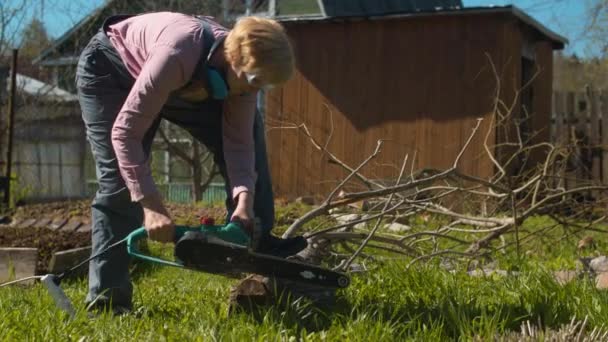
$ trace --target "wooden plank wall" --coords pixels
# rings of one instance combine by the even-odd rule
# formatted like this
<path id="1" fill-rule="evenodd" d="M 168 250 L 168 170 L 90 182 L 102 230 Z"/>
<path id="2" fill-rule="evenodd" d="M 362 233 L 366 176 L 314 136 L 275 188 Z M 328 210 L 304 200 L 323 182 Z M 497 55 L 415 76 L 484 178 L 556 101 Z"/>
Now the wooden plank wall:
<path id="1" fill-rule="evenodd" d="M 85 141 L 84 132 L 84 127 L 79 117 L 67 117 L 36 121 L 20 121 L 16 124 L 13 169 L 17 177 L 17 189 L 18 195 L 21 199 L 31 201 L 73 198 L 82 198 L 86 196 L 86 191 L 84 175 L 84 160 L 85 148 L 89 148 Z"/>
<path id="2" fill-rule="evenodd" d="M 577 146 L 575 153 L 579 154 L 576 170 L 572 170 L 571 177 L 576 177 L 583 180 L 604 184 L 608 183 L 608 92 L 589 89 L 581 92 L 554 92 L 553 97 L 553 111 L 551 121 L 551 141 L 559 145 L 568 145 Z"/>
<path id="3" fill-rule="evenodd" d="M 460 166 L 462 171 L 483 177 L 491 175 L 494 167 L 484 155 L 483 142 L 487 133 L 491 144 L 495 142 L 494 131 L 488 132 L 496 87 L 495 77 L 489 59 L 495 65 L 499 77 L 503 80 L 501 98 L 506 102 L 512 101 L 520 72 L 521 37 L 515 21 L 508 17 L 492 15 L 482 16 L 434 17 L 395 20 L 308 23 L 288 25 L 288 31 L 295 44 L 298 63 L 298 74 L 285 86 L 268 94 L 266 101 L 268 148 L 275 190 L 278 196 L 326 195 L 346 174 L 313 147 L 308 138 L 294 129 L 278 129 L 288 123 L 305 124 L 316 140 L 349 165 L 356 166 L 374 150 L 377 139 L 386 139 L 381 156 L 363 171 L 367 177 L 378 179 L 395 179 L 405 154 L 413 164 L 407 168 L 418 169 L 424 167 L 446 168 L 451 166 L 479 117 L 484 119 L 482 129 L 463 158 Z"/>

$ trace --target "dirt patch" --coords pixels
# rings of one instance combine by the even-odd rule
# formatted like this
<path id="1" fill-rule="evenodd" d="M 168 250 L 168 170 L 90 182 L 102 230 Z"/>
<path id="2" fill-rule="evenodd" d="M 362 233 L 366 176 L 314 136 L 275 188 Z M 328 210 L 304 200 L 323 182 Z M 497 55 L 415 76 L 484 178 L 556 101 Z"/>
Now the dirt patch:
<path id="1" fill-rule="evenodd" d="M 90 223 L 90 210 L 91 200 L 82 200 L 80 201 L 72 201 L 54 202 L 35 204 L 30 204 L 17 207 L 12 217 L 12 221 L 22 221 L 33 218 L 66 219 L 77 219 L 84 223 Z"/>
<path id="2" fill-rule="evenodd" d="M 33 218 L 48 218 L 52 220 L 61 219 L 71 220 L 72 219 L 78 220 L 84 224 L 90 224 L 91 216 L 91 200 L 82 200 L 78 201 L 53 202 L 21 206 L 17 208 L 12 216 L 12 221 L 22 221 Z M 195 204 L 187 204 L 169 203 L 165 205 L 178 226 L 179 225 L 198 225 L 200 221 L 200 216 L 209 216 L 215 218 L 217 222 L 223 222 L 226 215 L 226 210 L 222 207 L 207 207 Z"/>
<path id="3" fill-rule="evenodd" d="M 5 227 L 0 229 L 0 246 L 5 247 L 23 247 L 38 248 L 39 255 L 37 265 L 37 274 L 46 273 L 52 254 L 55 252 L 80 247 L 90 246 L 90 233 L 79 232 L 57 231 L 45 228 L 33 228 L 25 229 Z"/>
<path id="4" fill-rule="evenodd" d="M 45 273 L 52 255 L 56 252 L 74 248 L 90 246 L 91 242 L 90 232 L 66 231 L 43 228 L 15 228 L 14 227 L 0 227 L 0 247 L 23 247 L 38 248 L 39 258 L 37 265 L 37 273 Z M 91 219 L 90 200 L 52 202 L 20 206 L 14 212 L 11 218 L 12 223 L 21 222 L 30 219 L 37 219 L 64 220 L 69 221 L 74 220 L 79 221 L 83 224 L 90 224 Z M 176 224 L 181 225 L 195 226 L 200 225 L 200 216 L 213 217 L 218 224 L 224 222 L 226 211 L 223 207 L 205 207 L 193 204 L 178 204 L 170 203 L 166 205 Z"/>

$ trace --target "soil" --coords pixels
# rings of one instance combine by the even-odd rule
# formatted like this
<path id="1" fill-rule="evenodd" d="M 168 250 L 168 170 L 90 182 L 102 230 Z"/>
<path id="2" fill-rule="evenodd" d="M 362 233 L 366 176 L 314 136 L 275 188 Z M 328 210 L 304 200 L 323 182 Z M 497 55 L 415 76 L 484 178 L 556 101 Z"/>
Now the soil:
<path id="1" fill-rule="evenodd" d="M 81 247 L 90 246 L 91 242 L 90 232 L 80 232 L 56 230 L 45 228 L 15 228 L 14 227 L 0 227 L 0 247 L 23 247 L 38 248 L 39 258 L 37 265 L 37 273 L 44 273 L 47 269 L 52 254 L 58 251 Z M 11 222 L 18 222 L 33 218 L 38 219 L 46 218 L 53 219 L 79 220 L 84 224 L 90 224 L 90 200 L 56 202 L 26 205 L 18 207 L 11 215 Z M 225 220 L 226 212 L 223 207 L 204 207 L 192 204 L 171 204 L 166 205 L 176 224 L 194 226 L 199 225 L 201 216 L 213 217 L 219 224 Z"/>
<path id="2" fill-rule="evenodd" d="M 91 209 L 90 211 L 91 200 L 54 202 L 35 204 L 20 206 L 15 210 L 12 216 L 12 221 L 21 221 L 32 218 L 69 219 L 77 219 L 86 224 L 90 224 Z M 224 207 L 204 207 L 194 204 L 187 204 L 169 203 L 165 206 L 175 221 L 177 225 L 199 225 L 201 215 L 215 218 L 217 222 L 221 222 L 225 219 L 226 211 Z"/>
<path id="3" fill-rule="evenodd" d="M 52 255 L 55 252 L 80 247 L 90 246 L 90 233 L 80 232 L 57 231 L 46 228 L 30 228 L 26 229 L 16 228 L 6 228 L 0 228 L 0 246 L 5 247 L 23 247 L 38 248 L 37 274 L 42 274 L 46 272 Z"/>

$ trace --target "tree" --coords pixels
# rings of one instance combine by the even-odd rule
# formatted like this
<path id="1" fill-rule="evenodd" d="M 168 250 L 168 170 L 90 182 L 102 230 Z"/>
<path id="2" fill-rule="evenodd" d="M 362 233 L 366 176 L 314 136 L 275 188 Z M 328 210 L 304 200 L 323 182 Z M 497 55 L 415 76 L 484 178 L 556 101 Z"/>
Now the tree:
<path id="1" fill-rule="evenodd" d="M 591 0 L 587 8 L 589 19 L 587 26 L 587 30 L 589 34 L 590 47 L 593 52 L 599 52 L 604 59 L 608 57 L 608 0 Z"/>
<path id="2" fill-rule="evenodd" d="M 575 55 L 569 56 L 560 53 L 556 53 L 554 61 L 554 89 L 558 91 L 580 92 L 586 89 L 598 90 L 608 90 L 608 79 L 606 76 L 608 73 L 608 59 L 598 57 L 582 59 Z"/>
<path id="3" fill-rule="evenodd" d="M 10 2 L 0 1 L 0 58 L 5 59 L 3 58 L 9 54 L 9 50 L 15 47 L 20 31 L 21 26 L 24 21 L 27 14 L 27 10 L 30 4 L 30 0 L 15 0 Z"/>
<path id="4" fill-rule="evenodd" d="M 52 41 L 47 32 L 43 22 L 36 18 L 35 17 L 23 31 L 21 40 L 20 55 L 29 59 L 37 57 L 40 53 L 51 45 Z"/>
<path id="5" fill-rule="evenodd" d="M 158 134 L 162 140 L 162 148 L 180 160 L 190 171 L 189 177 L 191 181 L 193 200 L 197 202 L 202 200 L 204 192 L 215 178 L 220 174 L 217 165 L 213 162 L 212 153 L 203 146 L 197 140 L 178 127 L 169 123 L 160 126 Z M 171 169 L 169 166 L 169 170 L 166 170 L 169 174 L 167 178 L 171 181 Z"/>

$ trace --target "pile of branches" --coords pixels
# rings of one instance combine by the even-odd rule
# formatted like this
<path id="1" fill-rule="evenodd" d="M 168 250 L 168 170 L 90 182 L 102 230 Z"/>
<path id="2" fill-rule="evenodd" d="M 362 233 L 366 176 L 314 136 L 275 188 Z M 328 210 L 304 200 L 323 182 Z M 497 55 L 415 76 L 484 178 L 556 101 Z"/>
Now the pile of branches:
<path id="1" fill-rule="evenodd" d="M 338 270 L 353 270 L 353 262 L 361 257 L 405 257 L 412 264 L 437 258 L 443 261 L 480 259 L 497 252 L 514 252 L 524 254 L 528 242 L 553 230 L 566 227 L 570 234 L 597 229 L 597 223 L 604 221 L 608 187 L 582 175 L 581 148 L 574 135 L 565 142 L 555 143 L 546 142 L 534 143 L 534 136 L 521 133 L 522 121 L 530 119 L 525 115 L 513 118 L 517 97 L 511 106 L 496 100 L 491 125 L 482 125 L 483 119 L 478 119 L 461 151 L 455 156 L 451 167 L 444 169 L 414 169 L 415 162 L 406 155 L 401 164 L 400 173 L 392 183 L 382 182 L 366 177 L 361 170 L 382 152 L 383 141 L 378 141 L 376 149 L 357 166 L 349 166 L 316 140 L 305 125 L 281 123 L 281 128 L 292 128 L 307 136 L 312 144 L 332 162 L 344 168 L 348 174 L 320 204 L 294 222 L 284 233 L 285 238 L 301 234 L 306 236 L 311 247 L 305 256 L 309 261 L 332 260 L 332 266 Z M 483 178 L 462 172 L 462 160 L 474 137 L 482 135 L 486 154 L 493 164 L 496 171 L 491 177 Z M 521 226 L 529 217 L 542 216 L 549 217 L 547 226 L 526 230 Z M 363 184 L 366 190 L 346 192 L 347 184 Z M 492 139 L 494 133 L 502 135 L 504 139 L 497 145 Z M 399 223 L 400 231 L 388 230 L 387 225 Z M 486 132 L 480 127 L 489 127 Z"/>

